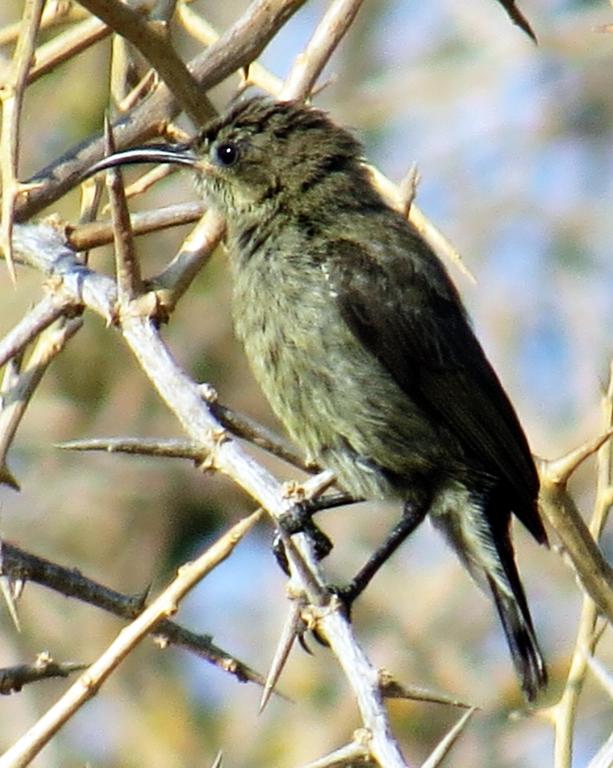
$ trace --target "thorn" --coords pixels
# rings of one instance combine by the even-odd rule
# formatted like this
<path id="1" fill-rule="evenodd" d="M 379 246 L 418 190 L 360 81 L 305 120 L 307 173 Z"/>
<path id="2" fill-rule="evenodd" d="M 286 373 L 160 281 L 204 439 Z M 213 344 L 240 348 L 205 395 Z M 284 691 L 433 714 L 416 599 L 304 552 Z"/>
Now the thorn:
<path id="1" fill-rule="evenodd" d="M 302 623 L 301 616 L 302 606 L 300 600 L 296 600 L 291 604 L 289 613 L 282 631 L 264 686 L 259 707 L 259 715 L 263 712 L 272 694 L 287 660 L 296 637 L 298 637 L 301 643 L 302 633 L 298 630 Z"/>
<path id="2" fill-rule="evenodd" d="M 14 476 L 5 463 L 0 465 L 0 483 L 8 486 L 17 491 L 21 491 L 19 483 Z"/>
<path id="3" fill-rule="evenodd" d="M 18 632 L 21 632 L 21 627 L 18 615 L 15 597 L 14 586 L 9 576 L 2 575 L 0 578 L 0 589 L 4 597 L 11 617 Z M 20 591 L 24 591 L 22 587 Z"/>
<path id="4" fill-rule="evenodd" d="M 301 647 L 308 655 L 313 656 L 313 652 L 308 645 L 306 639 L 306 635 L 303 633 L 298 633 L 298 640 Z"/>
<path id="5" fill-rule="evenodd" d="M 558 459 L 550 460 L 539 459 L 538 462 L 542 473 L 546 480 L 557 485 L 564 485 L 568 480 L 572 473 L 579 467 L 581 463 L 598 451 L 606 441 L 610 439 L 613 435 L 613 427 L 603 434 L 586 442 Z"/>
<path id="6" fill-rule="evenodd" d="M 516 5 L 516 0 L 497 0 L 504 9 L 511 21 L 521 29 L 525 34 L 529 36 L 536 45 L 538 45 L 538 41 L 535 33 L 526 17 Z"/>
<path id="7" fill-rule="evenodd" d="M 210 768 L 221 768 L 223 754 L 221 750 L 220 750 L 217 754 L 213 763 Z"/>
<path id="8" fill-rule="evenodd" d="M 399 185 L 400 192 L 403 202 L 403 208 L 402 212 L 405 217 L 408 217 L 411 207 L 416 196 L 417 188 L 421 178 L 417 165 L 413 163 L 405 176 L 401 181 Z"/>
<path id="9" fill-rule="evenodd" d="M 466 726 L 469 720 L 477 709 L 475 706 L 468 710 L 448 732 L 433 751 L 420 768 L 437 768 L 442 762 L 459 736 Z"/>
<path id="10" fill-rule="evenodd" d="M 355 732 L 353 741 L 321 758 L 302 766 L 302 768 L 333 768 L 336 766 L 349 766 L 360 765 L 367 766 L 375 764 L 370 762 L 371 754 L 369 743 L 372 735 L 369 730 L 364 728 Z"/>
<path id="11" fill-rule="evenodd" d="M 379 687 L 384 698 L 398 698 L 419 701 L 424 701 L 458 707 L 466 709 L 477 708 L 472 705 L 461 701 L 447 694 L 435 692 L 418 686 L 406 686 L 397 682 L 387 670 L 381 669 L 379 672 Z"/>
<path id="12" fill-rule="evenodd" d="M 16 601 L 20 599 L 23 593 L 25 588 L 26 580 L 22 578 L 15 578 L 12 583 L 12 591 L 14 598 Z"/>

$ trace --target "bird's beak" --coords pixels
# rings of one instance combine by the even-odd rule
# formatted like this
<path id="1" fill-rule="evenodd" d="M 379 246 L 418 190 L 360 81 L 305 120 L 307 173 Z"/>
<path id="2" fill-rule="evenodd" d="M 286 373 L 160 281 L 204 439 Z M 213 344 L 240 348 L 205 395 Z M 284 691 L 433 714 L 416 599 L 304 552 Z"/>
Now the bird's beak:
<path id="1" fill-rule="evenodd" d="M 119 151 L 102 159 L 91 166 L 87 171 L 86 177 L 90 177 L 99 171 L 127 164 L 158 163 L 164 163 L 188 166 L 193 168 L 198 164 L 199 159 L 190 144 L 179 144 L 175 145 L 165 144 L 153 145 L 153 144 Z"/>

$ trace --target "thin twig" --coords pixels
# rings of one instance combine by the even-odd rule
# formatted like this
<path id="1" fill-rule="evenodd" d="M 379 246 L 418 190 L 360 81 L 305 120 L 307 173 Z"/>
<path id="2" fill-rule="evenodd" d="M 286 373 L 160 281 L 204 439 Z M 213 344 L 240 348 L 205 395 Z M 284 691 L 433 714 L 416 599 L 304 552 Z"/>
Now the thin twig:
<path id="1" fill-rule="evenodd" d="M 79 6 L 71 2 L 66 2 L 66 0 L 48 0 L 45 6 L 39 27 L 40 30 L 48 29 L 58 25 L 73 21 L 79 21 L 88 15 L 86 11 Z M 18 39 L 21 29 L 21 22 L 17 21 L 0 29 L 0 46 L 4 46 L 14 42 Z"/>
<path id="2" fill-rule="evenodd" d="M 613 623 L 613 569 L 603 556 L 593 535 L 584 522 L 567 488 L 567 482 L 571 474 L 590 453 L 605 449 L 610 442 L 611 432 L 607 430 L 603 436 L 569 453 L 570 460 L 563 458 L 549 462 L 541 459 L 537 461 L 541 483 L 539 502 L 545 516 L 556 532 L 561 541 L 565 552 L 569 557 L 585 590 L 596 603 L 600 611 Z M 606 488 L 602 488 L 599 493 L 598 502 L 599 508 L 606 506 L 605 496 Z"/>
<path id="3" fill-rule="evenodd" d="M 67 343 L 81 327 L 82 323 L 81 317 L 64 321 L 58 326 L 52 326 L 43 331 L 39 337 L 36 346 L 22 369 L 12 383 L 9 389 L 4 389 L 2 393 L 2 402 L 0 410 L 0 467 L 6 468 L 6 456 L 14 438 L 19 424 L 24 415 L 29 402 L 51 362 L 63 349 Z"/>
<path id="4" fill-rule="evenodd" d="M 281 91 L 280 97 L 284 99 L 292 99 L 303 100 L 310 94 L 320 74 L 353 22 L 364 0 L 335 0 L 330 5 L 303 52 L 297 56 Z"/>
<path id="5" fill-rule="evenodd" d="M 352 766 L 359 766 L 363 768 L 374 765 L 370 759 L 370 733 L 365 729 L 358 729 L 354 734 L 351 742 L 321 758 L 300 767 L 303 768 L 352 768 Z"/>
<path id="6" fill-rule="evenodd" d="M 200 220 L 205 212 L 204 203 L 196 202 L 186 202 L 152 210 L 134 213 L 130 217 L 130 225 L 135 236 L 146 234 L 171 227 L 192 223 Z M 113 241 L 113 227 L 111 221 L 92 221 L 94 222 L 80 224 L 74 227 L 67 227 L 66 235 L 69 245 L 77 251 L 87 250 L 109 244 Z"/>
<path id="7" fill-rule="evenodd" d="M 133 595 L 126 595 L 109 588 L 83 575 L 78 569 L 68 568 L 28 552 L 11 543 L 0 540 L 0 577 L 6 577 L 10 582 L 23 584 L 30 582 L 41 585 L 67 597 L 79 600 L 123 619 L 133 620 L 143 611 L 149 590 Z M 240 682 L 250 681 L 259 685 L 264 685 L 264 677 L 225 650 L 214 644 L 209 636 L 196 633 L 171 620 L 164 620 L 155 627 L 155 637 L 160 646 L 172 645 L 183 648 L 232 675 Z"/>
<path id="8" fill-rule="evenodd" d="M 33 307 L 7 334 L 0 342 L 0 368 L 4 365 L 8 360 L 20 352 L 40 334 L 43 330 L 49 326 L 62 315 L 73 313 L 78 307 L 70 297 L 63 295 L 61 290 L 50 292 Z"/>
<path id="9" fill-rule="evenodd" d="M 87 664 L 71 662 L 56 662 L 46 653 L 40 653 L 33 664 L 22 664 L 0 669 L 0 694 L 5 695 L 21 691 L 24 685 L 47 679 L 60 677 L 65 678 L 73 673 L 87 668 Z"/>
<path id="10" fill-rule="evenodd" d="M 208 210 L 196 226 L 187 236 L 176 255 L 163 271 L 153 278 L 149 284 L 152 289 L 156 291 L 159 301 L 167 312 L 172 311 L 180 298 L 187 290 L 196 276 L 202 268 L 206 264 L 221 241 L 225 232 L 225 221 L 216 211 Z"/>
<path id="11" fill-rule="evenodd" d="M 171 88 L 173 93 L 183 108 L 198 124 L 211 119 L 215 114 L 215 109 L 196 79 L 174 49 L 170 40 L 166 23 L 148 19 L 144 14 L 117 0 L 80 0 L 82 5 L 103 21 L 116 32 L 126 38 L 149 62 Z"/>
<path id="12" fill-rule="evenodd" d="M 46 713 L 16 742 L 0 758 L 0 768 L 21 768 L 27 765 L 60 728 L 64 725 L 81 706 L 94 696 L 105 681 L 138 643 L 164 619 L 174 614 L 185 595 L 206 575 L 230 555 L 236 545 L 260 519 L 262 513 L 256 512 L 234 526 L 194 561 L 183 565 L 173 581 L 146 610 L 129 625 L 123 629 L 107 649 Z"/>
<path id="13" fill-rule="evenodd" d="M 54 68 L 71 59 L 94 44 L 108 37 L 113 31 L 105 24 L 96 17 L 88 18 L 73 25 L 62 33 L 55 36 L 49 41 L 39 46 L 36 50 L 33 64 L 28 73 L 27 80 L 28 85 L 51 72 Z"/>
<path id="14" fill-rule="evenodd" d="M 588 657 L 594 654 L 599 635 L 596 630 L 596 626 L 600 605 L 596 603 L 590 590 L 584 597 L 575 646 L 563 693 L 559 701 L 551 710 L 553 716 L 555 737 L 554 750 L 554 768 L 572 768 L 573 741 L 574 729 L 580 697 L 588 668 Z M 590 528 L 590 532 L 594 542 L 598 541 L 606 521 L 610 505 L 609 492 L 613 482 L 613 451 L 611 447 L 611 440 L 607 440 L 602 445 L 598 453 L 598 468 L 596 496 Z M 603 398 L 602 407 L 605 434 L 613 427 L 613 361 L 610 368 L 608 389 Z M 585 587 L 585 574 L 581 573 L 581 580 Z"/>
<path id="15" fill-rule="evenodd" d="M 2 101 L 2 128 L 0 136 L 0 164 L 2 180 L 2 192 L 0 234 L 0 248 L 4 254 L 11 279 L 15 282 L 16 278 L 13 261 L 12 240 L 12 232 L 16 202 L 21 193 L 30 185 L 22 185 L 18 180 L 18 165 L 20 121 L 28 74 L 33 58 L 35 45 L 45 0 L 25 0 L 21 29 L 13 59 L 13 67 L 9 82 L 3 84 L 0 93 Z"/>
<path id="16" fill-rule="evenodd" d="M 218 41 L 220 35 L 213 27 L 184 0 L 180 0 L 177 4 L 177 17 L 187 33 L 203 44 L 209 46 Z M 246 67 L 245 78 L 245 85 L 255 85 L 274 95 L 278 95 L 284 82 L 256 61 Z"/>
<path id="17" fill-rule="evenodd" d="M 139 264 L 130 223 L 130 218 L 124 190 L 121 171 L 117 168 L 110 168 L 106 173 L 109 198 L 114 235 L 116 274 L 119 304 L 122 309 L 131 301 L 141 294 L 143 286 Z M 107 117 L 105 124 L 106 154 L 111 155 L 115 150 L 110 122 Z"/>

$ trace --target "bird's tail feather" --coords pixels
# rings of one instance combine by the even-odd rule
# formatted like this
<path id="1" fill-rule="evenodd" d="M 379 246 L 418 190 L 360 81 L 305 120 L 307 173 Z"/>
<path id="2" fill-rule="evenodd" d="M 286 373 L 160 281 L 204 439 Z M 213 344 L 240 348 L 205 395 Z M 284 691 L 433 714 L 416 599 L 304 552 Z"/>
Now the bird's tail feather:
<path id="1" fill-rule="evenodd" d="M 534 701 L 540 690 L 547 685 L 547 670 L 535 634 L 520 580 L 511 578 L 514 594 L 510 595 L 500 589 L 495 580 L 488 577 L 489 584 L 501 620 L 515 668 L 521 681 L 522 688 L 529 702 Z"/>

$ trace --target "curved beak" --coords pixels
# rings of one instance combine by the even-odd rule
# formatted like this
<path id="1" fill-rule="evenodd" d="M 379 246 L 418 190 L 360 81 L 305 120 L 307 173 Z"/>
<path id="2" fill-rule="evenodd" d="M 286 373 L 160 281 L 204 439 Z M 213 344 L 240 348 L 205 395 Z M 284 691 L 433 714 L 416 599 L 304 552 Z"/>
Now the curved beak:
<path id="1" fill-rule="evenodd" d="M 86 173 L 86 179 L 99 171 L 127 164 L 158 163 L 164 163 L 181 165 L 193 167 L 197 164 L 199 159 L 189 144 L 179 144 L 175 145 L 165 144 L 152 144 L 119 151 L 102 159 L 91 166 Z"/>

